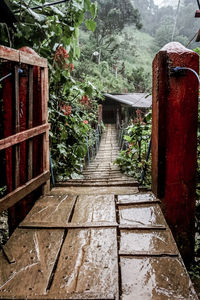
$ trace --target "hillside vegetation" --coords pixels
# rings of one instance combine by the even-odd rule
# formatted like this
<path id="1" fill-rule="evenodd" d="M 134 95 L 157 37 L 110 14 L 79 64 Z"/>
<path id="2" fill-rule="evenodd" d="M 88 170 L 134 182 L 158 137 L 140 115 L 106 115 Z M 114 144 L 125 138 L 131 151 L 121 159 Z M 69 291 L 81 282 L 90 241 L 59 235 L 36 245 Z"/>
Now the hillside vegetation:
<path id="1" fill-rule="evenodd" d="M 99 88 L 103 92 L 117 93 L 130 92 L 149 92 L 151 89 L 151 69 L 153 57 L 159 49 L 172 40 L 180 42 L 184 45 L 192 48 L 196 48 L 198 44 L 194 40 L 189 42 L 199 28 L 198 20 L 194 20 L 194 15 L 197 8 L 193 0 L 182 1 L 177 15 L 177 7 L 168 5 L 163 7 L 158 7 L 153 0 L 127 0 L 123 2 L 107 0 L 98 0 L 98 12 L 96 20 L 96 28 L 90 33 L 85 31 L 85 27 L 81 26 L 80 39 L 81 56 L 76 65 L 74 75 L 77 79 L 84 80 L 86 78 Z"/>

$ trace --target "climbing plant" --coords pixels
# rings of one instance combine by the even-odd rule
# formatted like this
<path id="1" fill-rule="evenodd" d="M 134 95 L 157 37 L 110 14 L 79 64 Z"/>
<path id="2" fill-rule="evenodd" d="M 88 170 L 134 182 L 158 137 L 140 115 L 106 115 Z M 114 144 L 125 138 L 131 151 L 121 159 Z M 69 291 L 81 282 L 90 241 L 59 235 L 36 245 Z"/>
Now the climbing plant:
<path id="1" fill-rule="evenodd" d="M 49 103 L 49 120 L 51 124 L 50 139 L 51 153 L 56 179 L 64 179 L 77 175 L 80 171 L 86 151 L 86 137 L 88 140 L 88 144 L 91 144 L 94 130 L 97 121 L 97 103 L 95 99 L 101 95 L 94 86 L 88 81 L 84 79 L 80 81 L 73 78 L 74 66 L 74 62 L 79 59 L 80 54 L 79 41 L 79 27 L 83 22 L 89 30 L 94 31 L 96 26 L 95 20 L 97 13 L 97 6 L 96 2 L 88 0 L 70 0 L 60 4 L 47 6 L 44 0 L 13 0 L 10 6 L 18 21 L 12 28 L 8 28 L 5 24 L 1 24 L 0 29 L 1 33 L 0 38 L 0 43 L 7 46 L 11 46 L 18 49 L 23 46 L 28 46 L 32 48 L 40 55 L 48 59 L 49 67 L 49 94 L 50 98 Z"/>

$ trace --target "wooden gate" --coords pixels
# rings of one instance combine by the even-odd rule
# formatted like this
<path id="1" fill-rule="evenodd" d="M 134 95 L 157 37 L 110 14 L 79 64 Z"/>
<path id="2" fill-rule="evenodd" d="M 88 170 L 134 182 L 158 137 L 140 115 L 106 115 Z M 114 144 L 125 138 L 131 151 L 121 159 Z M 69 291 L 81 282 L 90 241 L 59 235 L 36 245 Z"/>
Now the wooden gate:
<path id="1" fill-rule="evenodd" d="M 18 50 L 0 46 L 1 100 L 1 117 L 0 124 L 1 128 L 0 133 L 0 153 L 1 165 L 0 163 L 1 173 L 0 184 L 7 186 L 7 193 L 4 197 L 0 199 L 0 212 L 9 209 L 9 224 L 11 232 L 26 215 L 32 206 L 35 200 L 42 192 L 42 185 L 44 193 L 44 185 L 48 190 L 49 182 L 49 145 L 48 134 L 49 128 L 47 112 L 48 94 L 48 73 L 47 60 L 37 55 L 32 49 L 25 47 Z M 1 175 L 6 174 L 6 176 Z"/>

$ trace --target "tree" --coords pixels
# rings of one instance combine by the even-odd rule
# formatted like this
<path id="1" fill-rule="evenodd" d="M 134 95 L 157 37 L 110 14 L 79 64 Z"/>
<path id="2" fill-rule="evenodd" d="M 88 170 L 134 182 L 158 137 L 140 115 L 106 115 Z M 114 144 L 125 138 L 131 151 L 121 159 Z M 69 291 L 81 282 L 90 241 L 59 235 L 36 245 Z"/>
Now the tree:
<path id="1" fill-rule="evenodd" d="M 164 23 L 156 30 L 155 37 L 158 47 L 159 48 L 163 47 L 166 44 L 172 41 L 172 34 L 174 27 L 174 25 L 170 23 L 169 22 L 169 21 Z M 187 37 L 180 34 L 178 30 L 176 30 L 175 33 L 174 37 L 174 41 L 180 42 L 182 44 L 186 46 L 186 45 L 188 42 L 188 41 Z"/>
<path id="2" fill-rule="evenodd" d="M 93 36 L 96 42 L 97 47 L 101 47 L 102 45 L 107 44 L 113 42 L 113 37 L 117 35 L 122 32 L 122 31 L 126 25 L 131 25 L 135 24 L 139 30 L 142 26 L 140 20 L 140 16 L 138 10 L 134 8 L 130 0 L 123 0 L 125 1 L 118 0 L 114 1 L 110 0 L 98 0 L 98 7 L 99 7 L 97 19 L 96 20 L 97 26 Z"/>

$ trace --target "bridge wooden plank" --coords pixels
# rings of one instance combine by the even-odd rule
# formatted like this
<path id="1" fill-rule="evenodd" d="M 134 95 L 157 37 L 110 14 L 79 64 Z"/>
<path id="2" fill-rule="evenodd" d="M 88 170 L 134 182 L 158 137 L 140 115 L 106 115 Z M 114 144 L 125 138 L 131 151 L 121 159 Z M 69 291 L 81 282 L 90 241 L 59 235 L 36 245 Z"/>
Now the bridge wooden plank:
<path id="1" fill-rule="evenodd" d="M 20 300 L 21 299 L 32 300 L 45 300 L 43 299 L 50 300 L 72 300 L 70 299 L 77 300 L 116 300 L 116 297 L 113 295 L 112 294 L 102 298 L 101 295 L 102 294 L 94 293 L 88 293 L 85 295 L 76 293 L 74 294 L 70 294 L 67 298 L 66 295 L 59 295 L 56 293 L 57 294 L 45 295 L 37 295 L 37 299 L 36 298 L 36 296 L 32 295 L 27 296 L 25 295 L 13 296 L 12 299 L 16 299 Z M 0 299 L 6 299 L 10 300 L 10 295 L 4 294 L 2 294 L 2 297 L 0 294 Z"/>
<path id="2" fill-rule="evenodd" d="M 177 299 L 190 300 L 199 300 L 192 286 L 192 284 L 182 262 L 178 258 L 166 257 L 133 257 L 120 257 L 121 269 L 122 294 L 121 299 L 126 300 L 131 300 L 135 299 L 140 300 L 145 300 L 149 299 L 154 300 L 166 300 L 170 299 L 173 300 Z"/>
<path id="3" fill-rule="evenodd" d="M 73 216 L 72 221 L 72 223 L 77 223 L 100 222 L 116 222 L 115 204 L 114 195 L 80 195 L 78 198 Z"/>
<path id="4" fill-rule="evenodd" d="M 136 181 L 120 182 L 111 182 L 107 181 L 101 182 L 102 181 L 90 182 L 86 182 L 88 181 L 82 182 L 78 182 L 74 181 L 75 182 L 59 182 L 55 185 L 58 187 L 72 186 L 77 187 L 77 186 L 94 187 L 92 186 L 96 187 L 119 186 L 117 187 L 122 186 L 130 187 L 133 186 L 138 186 L 138 183 Z"/>
<path id="5" fill-rule="evenodd" d="M 135 203 L 139 203 L 148 202 L 153 203 L 151 202 L 157 200 L 155 196 L 151 193 L 136 193 L 138 194 L 128 195 L 119 195 L 118 198 L 118 203 L 120 204 Z"/>
<path id="6" fill-rule="evenodd" d="M 21 226 L 23 226 L 29 224 L 34 224 L 39 227 L 46 224 L 47 223 L 53 227 L 52 225 L 56 222 L 57 226 L 61 225 L 61 227 L 69 221 L 70 215 L 76 199 L 76 196 L 70 196 L 65 193 L 61 193 L 63 194 L 54 195 L 56 196 L 49 195 L 42 197 L 37 201 L 32 209 L 21 224 Z"/>
<path id="7" fill-rule="evenodd" d="M 118 266 L 117 243 L 117 229 L 97 229 L 81 230 L 75 229 L 77 230 L 69 230 L 65 242 L 63 246 L 53 282 L 49 295 L 54 294 L 63 295 L 63 299 L 68 299 L 70 295 L 74 296 L 76 299 L 76 293 L 81 294 L 82 299 L 88 299 L 86 295 L 91 293 L 98 294 L 98 298 L 95 297 L 91 299 L 105 299 L 111 294 L 115 295 L 116 300 L 118 296 Z"/>
<path id="8" fill-rule="evenodd" d="M 64 230 L 31 230 L 17 229 L 7 243 L 7 247 L 10 252 L 10 256 L 14 256 L 15 263 L 9 263 L 1 250 L 0 255 L 0 297 L 6 298 L 3 295 L 7 294 L 10 298 L 17 297 L 17 295 L 34 295 L 37 300 L 37 295 L 45 294 L 54 265 L 63 240 Z"/>
<path id="9" fill-rule="evenodd" d="M 159 225 L 165 226 L 167 225 L 159 205 L 157 204 L 139 204 L 141 205 L 127 206 L 119 206 L 119 212 L 120 224 L 125 225 L 137 225 L 138 227 L 149 226 L 161 226 Z"/>
<path id="10" fill-rule="evenodd" d="M 22 228 L 44 228 L 51 229 L 55 228 L 66 229 L 78 229 L 76 228 L 82 229 L 87 228 L 85 229 L 92 228 L 103 228 L 114 227 L 118 227 L 118 225 L 117 223 L 107 222 L 102 222 L 84 223 L 67 223 L 65 222 L 61 223 L 60 221 L 56 222 L 34 221 L 26 221 L 26 220 L 22 222 L 19 227 Z"/>
<path id="11" fill-rule="evenodd" d="M 127 190 L 127 187 L 110 186 L 108 187 L 90 187 L 88 191 L 88 187 L 79 186 L 75 188 L 73 187 L 67 186 L 69 187 L 61 187 L 53 188 L 51 191 L 52 195 L 53 194 L 57 193 L 57 191 L 64 191 L 69 194 L 78 195 L 86 195 L 90 194 L 91 195 L 95 195 L 99 194 L 100 195 L 109 194 L 113 195 L 127 194 L 131 194 L 136 193 L 139 191 L 138 188 L 133 186 L 128 188 Z"/>
<path id="12" fill-rule="evenodd" d="M 140 230 L 120 230 L 120 244 L 119 255 L 134 255 L 138 254 L 149 255 L 163 255 L 163 254 L 167 255 L 178 254 L 178 250 L 174 241 L 171 231 L 169 229 L 165 230 L 160 230 L 152 231 L 154 230 L 149 231 L 145 230 L 146 231 Z"/>

